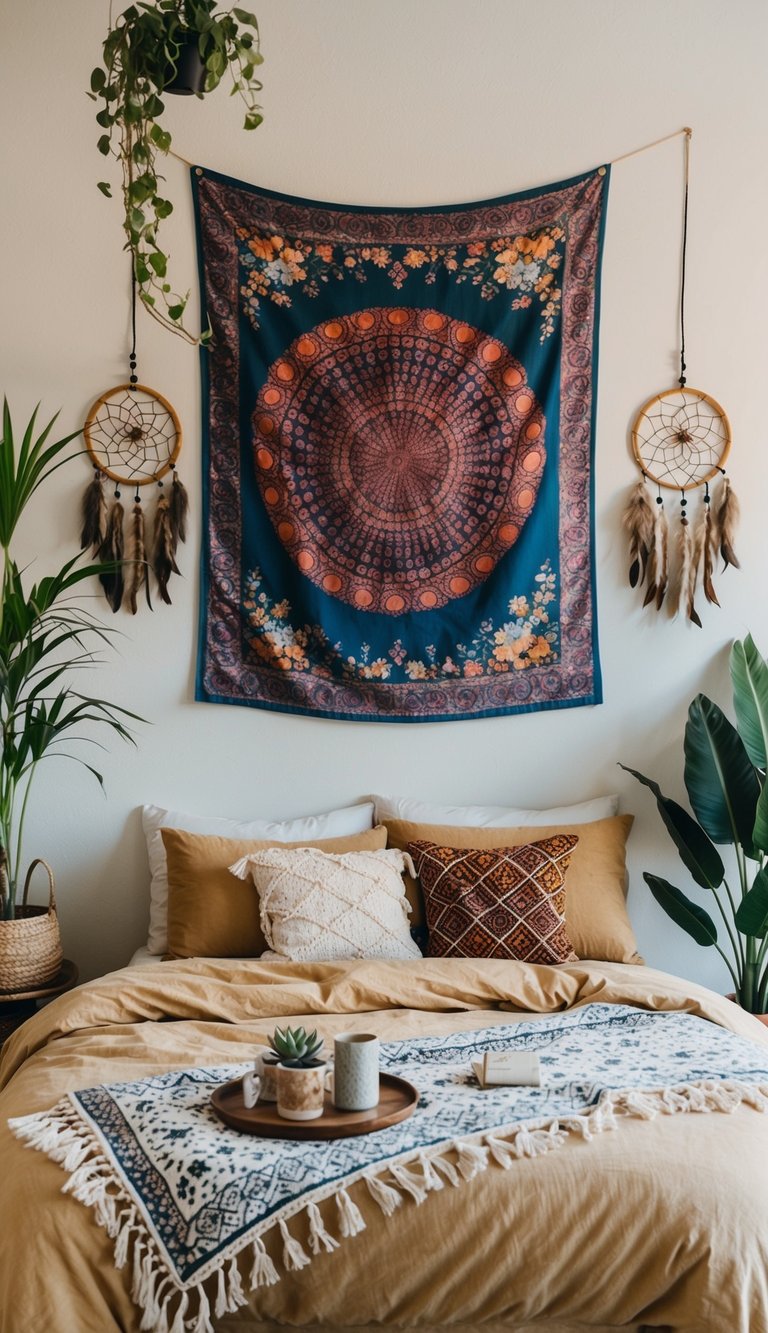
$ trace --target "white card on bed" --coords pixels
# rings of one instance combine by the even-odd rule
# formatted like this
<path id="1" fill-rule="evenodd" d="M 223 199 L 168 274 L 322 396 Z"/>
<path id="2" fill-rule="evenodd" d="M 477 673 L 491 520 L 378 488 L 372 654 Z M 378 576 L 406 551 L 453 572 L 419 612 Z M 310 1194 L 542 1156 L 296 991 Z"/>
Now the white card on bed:
<path id="1" fill-rule="evenodd" d="M 518 1051 L 486 1052 L 482 1060 L 472 1060 L 472 1068 L 482 1087 L 501 1086 L 540 1086 L 541 1081 L 539 1056 L 536 1052 Z"/>

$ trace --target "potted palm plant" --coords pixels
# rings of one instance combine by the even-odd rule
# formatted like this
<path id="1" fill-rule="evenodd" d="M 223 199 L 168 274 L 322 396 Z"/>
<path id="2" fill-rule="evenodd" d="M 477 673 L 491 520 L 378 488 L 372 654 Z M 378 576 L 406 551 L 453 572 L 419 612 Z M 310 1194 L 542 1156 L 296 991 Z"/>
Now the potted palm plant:
<path id="1" fill-rule="evenodd" d="M 708 899 L 725 932 L 721 937 L 713 914 L 664 878 L 646 871 L 643 876 L 653 895 L 672 920 L 703 947 L 713 947 L 722 955 L 734 982 L 734 997 L 744 1008 L 761 1017 L 768 1011 L 768 785 L 766 778 L 768 747 L 768 664 L 749 635 L 744 641 L 735 641 L 729 656 L 736 726 L 713 701 L 700 693 L 690 705 L 684 739 L 684 781 L 693 814 L 663 794 L 657 783 L 631 768 L 625 769 L 653 792 L 661 818 L 691 878 Z M 732 848 L 728 869 L 718 849 L 721 844 Z"/>
<path id="2" fill-rule="evenodd" d="M 170 150 L 172 135 L 162 124 L 165 93 L 193 93 L 200 97 L 214 90 L 229 72 L 233 94 L 239 95 L 245 106 L 244 129 L 256 129 L 263 119 L 256 99 L 262 86 L 255 71 L 262 62 L 256 16 L 242 8 L 219 9 L 216 0 L 158 0 L 154 3 L 131 4 L 117 19 L 103 42 L 103 61 L 91 74 L 89 97 L 101 104 L 96 119 L 102 132 L 97 143 L 100 153 L 119 162 L 123 204 L 123 224 L 139 295 L 146 309 L 167 328 L 193 342 L 198 340 L 184 328 L 183 319 L 188 296 L 174 292 L 167 280 L 168 256 L 157 241 L 160 224 L 174 209 L 167 196 L 157 158 Z M 97 187 L 110 198 L 110 182 L 100 181 Z"/>
<path id="3" fill-rule="evenodd" d="M 41 762 L 54 756 L 76 758 L 61 748 L 64 741 L 83 740 L 82 727 L 107 728 L 125 740 L 133 740 L 125 724 L 137 716 L 102 699 L 79 692 L 73 684 L 78 670 L 95 665 L 94 647 L 107 640 L 110 633 L 72 594 L 79 583 L 113 568 L 104 563 L 83 564 L 79 555 L 65 562 L 59 570 L 32 583 L 20 569 L 10 550 L 15 532 L 28 503 L 44 481 L 75 454 L 67 448 L 80 431 L 49 441 L 56 416 L 36 434 L 36 408 L 19 441 L 15 435 L 9 406 L 4 401 L 0 445 L 0 855 L 0 990 L 20 990 L 49 981 L 58 969 L 61 956 L 54 904 L 42 910 L 19 903 L 25 819 L 36 772 Z M 78 758 L 102 785 L 101 773 Z"/>

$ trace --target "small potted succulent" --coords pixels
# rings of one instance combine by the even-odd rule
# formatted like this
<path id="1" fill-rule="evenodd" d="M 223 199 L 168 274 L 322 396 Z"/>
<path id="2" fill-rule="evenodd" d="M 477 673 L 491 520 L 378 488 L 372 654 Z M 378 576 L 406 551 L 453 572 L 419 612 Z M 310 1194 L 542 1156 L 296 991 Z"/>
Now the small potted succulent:
<path id="1" fill-rule="evenodd" d="M 270 1045 L 278 1059 L 276 1072 L 277 1086 L 277 1105 L 279 1115 L 290 1120 L 301 1121 L 319 1118 L 323 1114 L 326 1077 L 328 1069 L 327 1062 L 319 1056 L 323 1046 L 323 1040 L 314 1029 L 310 1034 L 302 1027 L 295 1029 L 277 1027 L 270 1041 Z"/>
<path id="2" fill-rule="evenodd" d="M 89 97 L 101 104 L 96 119 L 101 131 L 97 146 L 104 157 L 113 157 L 120 165 L 126 247 L 131 253 L 138 294 L 146 309 L 167 328 L 194 343 L 198 340 L 182 326 L 188 296 L 175 293 L 167 279 L 168 257 L 158 243 L 158 226 L 174 210 L 165 190 L 156 155 L 170 151 L 171 133 L 162 126 L 165 93 L 204 95 L 214 90 L 229 71 L 233 94 L 239 94 L 245 106 L 244 129 L 253 130 L 263 121 L 256 98 L 262 86 L 255 72 L 261 61 L 257 17 L 243 8 L 219 9 L 216 0 L 158 0 L 154 3 L 131 4 L 117 19 L 103 42 L 103 62 L 91 73 Z M 100 181 L 97 188 L 111 198 L 110 182 Z"/>

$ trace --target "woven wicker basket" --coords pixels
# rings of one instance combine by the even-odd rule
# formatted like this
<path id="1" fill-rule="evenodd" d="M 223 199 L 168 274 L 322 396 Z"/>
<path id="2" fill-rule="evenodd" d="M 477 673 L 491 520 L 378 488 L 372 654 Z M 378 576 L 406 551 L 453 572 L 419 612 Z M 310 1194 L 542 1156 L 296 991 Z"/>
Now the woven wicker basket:
<path id="1" fill-rule="evenodd" d="M 63 958 L 56 907 L 54 877 L 50 866 L 39 858 L 32 862 L 27 873 L 21 906 L 16 908 L 16 917 L 12 920 L 0 920 L 0 991 L 9 993 L 27 991 L 50 982 L 60 970 Z M 45 866 L 49 882 L 49 903 L 47 907 L 33 907 L 26 904 L 31 877 L 37 865 Z"/>

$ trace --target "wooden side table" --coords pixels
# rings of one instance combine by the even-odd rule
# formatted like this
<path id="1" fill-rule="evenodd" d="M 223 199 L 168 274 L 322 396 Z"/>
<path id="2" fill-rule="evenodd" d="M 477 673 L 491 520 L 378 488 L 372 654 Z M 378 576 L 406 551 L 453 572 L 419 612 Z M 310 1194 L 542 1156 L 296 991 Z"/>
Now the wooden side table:
<path id="1" fill-rule="evenodd" d="M 53 979 L 43 987 L 23 992 L 14 992 L 0 991 L 0 1047 L 11 1034 L 35 1013 L 40 1004 L 74 987 L 78 979 L 78 968 L 72 961 L 64 959 L 59 971 Z"/>

